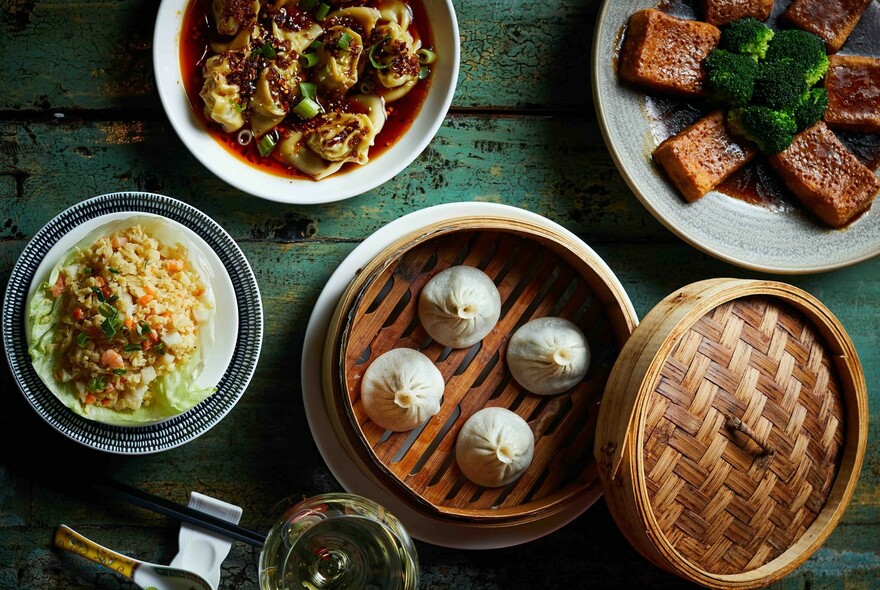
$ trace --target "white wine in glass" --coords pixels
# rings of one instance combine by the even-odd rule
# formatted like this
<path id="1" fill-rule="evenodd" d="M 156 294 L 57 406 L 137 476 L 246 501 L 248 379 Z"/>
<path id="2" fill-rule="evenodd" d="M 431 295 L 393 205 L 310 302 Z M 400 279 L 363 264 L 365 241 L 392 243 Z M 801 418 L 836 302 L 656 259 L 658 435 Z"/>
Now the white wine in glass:
<path id="1" fill-rule="evenodd" d="M 259 577 L 261 590 L 414 590 L 418 587 L 419 569 L 415 546 L 400 521 L 377 503 L 358 495 L 343 493 L 329 493 L 311 497 L 284 509 L 276 519 L 268 533 L 259 560 Z"/>

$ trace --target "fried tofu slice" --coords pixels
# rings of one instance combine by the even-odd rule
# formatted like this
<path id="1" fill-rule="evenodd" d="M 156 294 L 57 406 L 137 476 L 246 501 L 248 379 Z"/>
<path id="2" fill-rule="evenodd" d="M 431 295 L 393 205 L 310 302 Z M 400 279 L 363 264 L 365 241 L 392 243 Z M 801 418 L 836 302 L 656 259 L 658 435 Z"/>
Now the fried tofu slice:
<path id="1" fill-rule="evenodd" d="M 655 9 L 644 9 L 636 12 L 630 17 L 618 61 L 618 73 L 622 79 L 656 92 L 673 94 L 686 97 L 706 95 L 704 87 L 706 77 L 705 60 L 708 55 L 718 44 L 720 37 L 720 29 L 708 23 L 674 17 Z"/>
<path id="2" fill-rule="evenodd" d="M 764 22 L 770 17 L 775 0 L 702 0 L 703 15 L 706 22 L 719 27 L 738 19 L 750 17 Z"/>
<path id="3" fill-rule="evenodd" d="M 867 210 L 880 189 L 880 179 L 845 147 L 822 120 L 797 135 L 791 145 L 785 150 L 768 159 L 786 185 L 803 205 L 828 224 L 836 228 L 843 227 Z"/>
<path id="4" fill-rule="evenodd" d="M 713 189 L 734 172 L 750 161 L 758 152 L 753 146 L 741 144 L 727 131 L 723 111 L 716 111 L 702 118 L 679 133 L 663 141 L 652 154 L 653 159 L 664 171 L 670 180 L 689 203 L 700 198 Z"/>
<path id="5" fill-rule="evenodd" d="M 825 78 L 825 87 L 828 94 L 828 106 L 825 112 L 824 119 L 828 125 L 852 131 L 868 133 L 880 133 L 880 58 L 833 55 L 829 57 L 830 66 Z"/>
<path id="6" fill-rule="evenodd" d="M 782 16 L 783 20 L 795 27 L 811 32 L 822 38 L 829 53 L 836 53 L 843 45 L 857 24 L 866 8 L 871 4 L 872 0 L 794 0 Z"/>

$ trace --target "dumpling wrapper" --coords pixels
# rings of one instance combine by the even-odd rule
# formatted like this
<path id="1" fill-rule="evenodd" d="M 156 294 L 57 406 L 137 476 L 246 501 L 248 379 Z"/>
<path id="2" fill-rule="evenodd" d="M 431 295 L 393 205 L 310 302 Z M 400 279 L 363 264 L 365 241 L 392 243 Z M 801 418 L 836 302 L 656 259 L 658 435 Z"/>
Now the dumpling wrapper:
<path id="1" fill-rule="evenodd" d="M 443 377 L 439 370 L 429 358 L 417 350 L 405 348 L 397 348 L 384 353 L 375 359 L 366 370 L 361 385 L 361 400 L 368 417 L 380 427 L 397 432 L 411 430 L 438 413 L 445 386 Z"/>
<path id="2" fill-rule="evenodd" d="M 490 333 L 497 323 L 500 316 L 501 302 L 499 291 L 492 280 L 481 270 L 470 266 L 461 265 L 451 267 L 439 273 L 430 279 L 423 288 L 420 294 L 418 309 L 419 318 L 428 334 L 439 343 L 452 348 L 466 348 L 481 340 Z"/>
<path id="3" fill-rule="evenodd" d="M 221 125 L 225 132 L 232 133 L 240 129 L 245 123 L 241 101 L 240 87 L 235 84 L 230 84 L 226 77 L 231 71 L 228 54 L 214 55 L 206 61 L 203 70 L 205 80 L 200 95 L 204 103 L 204 112 L 207 117 Z"/>
<path id="4" fill-rule="evenodd" d="M 122 426 L 136 426 L 153 423 L 178 415 L 196 406 L 216 391 L 216 385 L 208 388 L 199 386 L 196 382 L 205 365 L 205 358 L 214 343 L 214 318 L 216 313 L 212 285 L 213 274 L 205 256 L 187 236 L 161 218 L 135 216 L 105 224 L 93 230 L 66 253 L 52 269 L 48 281 L 40 284 L 28 301 L 25 327 L 29 353 L 36 372 L 48 389 L 73 412 L 88 419 L 107 424 Z M 199 324 L 199 337 L 197 349 L 185 364 L 151 382 L 148 389 L 154 394 L 151 406 L 143 406 L 137 410 L 121 411 L 95 405 L 83 406 L 72 382 L 65 383 L 56 379 L 55 370 L 59 354 L 53 345 L 58 317 L 62 309 L 61 298 L 55 299 L 50 296 L 46 287 L 55 283 L 62 269 L 74 262 L 81 252 L 102 237 L 135 225 L 141 225 L 145 231 L 164 245 L 182 244 L 187 250 L 189 260 L 206 288 L 201 300 L 209 310 L 209 319 Z"/>
<path id="5" fill-rule="evenodd" d="M 285 133 L 277 148 L 272 153 L 273 158 L 319 180 L 335 173 L 340 170 L 345 163 L 352 161 L 364 164 L 368 159 L 368 152 L 364 153 L 363 161 L 358 161 L 358 156 L 331 161 L 324 158 L 310 147 L 307 134 L 300 131 L 292 130 Z M 366 111 L 365 115 L 369 118 L 370 124 L 359 126 L 358 130 L 362 135 L 362 149 L 367 149 L 375 144 L 376 137 L 382 130 L 386 121 L 385 104 L 382 98 L 372 95 L 359 94 L 351 97 L 352 101 L 360 103 L 361 107 Z"/>
<path id="6" fill-rule="evenodd" d="M 559 317 L 545 317 L 532 320 L 521 326 L 511 337 L 506 354 L 508 366 L 515 380 L 529 392 L 539 395 L 555 395 L 570 389 L 582 380 L 586 374 L 590 364 L 590 349 L 584 334 L 574 323 Z"/>
<path id="7" fill-rule="evenodd" d="M 475 413 L 465 422 L 456 440 L 456 460 L 461 470 L 467 478 L 478 485 L 489 487 L 497 487 L 509 484 L 519 478 L 532 462 L 534 451 L 534 434 L 526 421 L 515 413 L 505 408 L 497 407 L 483 408 Z"/>

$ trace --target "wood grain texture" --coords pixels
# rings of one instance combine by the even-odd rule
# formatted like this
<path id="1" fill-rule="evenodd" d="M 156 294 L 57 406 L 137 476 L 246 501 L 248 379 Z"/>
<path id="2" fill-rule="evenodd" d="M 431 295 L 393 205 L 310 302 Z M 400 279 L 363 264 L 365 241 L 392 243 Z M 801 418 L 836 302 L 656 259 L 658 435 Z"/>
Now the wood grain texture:
<path id="1" fill-rule="evenodd" d="M 277 499 L 290 495 L 340 490 L 314 445 L 300 400 L 300 358 L 306 321 L 326 279 L 356 244 L 313 242 L 281 245 L 262 242 L 244 242 L 241 246 L 252 265 L 262 292 L 267 321 L 264 350 L 250 388 L 228 417 L 193 443 L 155 456 L 121 458 L 83 450 L 47 427 L 17 392 L 5 363 L 0 366 L 0 537 L 0 588 L 120 588 L 119 579 L 62 559 L 49 545 L 52 532 L 60 521 L 98 537 L 113 548 L 154 561 L 170 561 L 176 551 L 176 523 L 136 508 L 78 496 L 75 484 L 92 468 L 182 503 L 190 488 L 243 506 L 242 524 L 256 527 Z M 790 282 L 821 298 L 847 329 L 864 364 L 870 399 L 869 443 L 863 472 L 850 506 L 837 529 L 809 561 L 774 586 L 773 590 L 873 589 L 880 576 L 878 525 L 880 518 L 880 403 L 875 385 L 880 381 L 880 343 L 877 320 L 880 313 L 880 259 L 820 276 L 792 277 Z M 419 557 L 426 570 L 426 588 L 526 589 L 543 582 L 546 588 L 572 588 L 586 582 L 604 588 L 654 587 L 667 589 L 698 588 L 651 565 L 631 548 L 615 525 L 601 501 L 574 522 L 547 537 L 516 548 L 468 553 L 418 542 Z M 599 244 L 594 248 L 617 274 L 641 317 L 662 298 L 685 283 L 716 276 L 761 278 L 674 243 L 665 245 Z M 254 561 L 242 544 L 236 544 L 223 569 L 223 588 L 256 589 Z M 0 285 L 4 283 L 25 240 L 0 240 Z"/>
<path id="2" fill-rule="evenodd" d="M 117 190 L 146 190 L 181 198 L 222 223 L 241 246 L 252 265 L 261 290 L 266 320 L 264 345 L 257 370 L 246 394 L 223 421 L 192 443 L 155 456 L 120 457 L 90 452 L 48 428 L 19 394 L 5 362 L 0 362 L 0 589 L 115 589 L 130 586 L 121 578 L 51 547 L 52 532 L 62 522 L 121 552 L 152 562 L 168 563 L 177 551 L 177 524 L 152 513 L 84 494 L 89 474 L 96 470 L 181 503 L 193 489 L 242 506 L 242 524 L 257 528 L 280 497 L 341 490 L 316 449 L 303 409 L 300 386 L 303 337 L 312 307 L 333 270 L 364 239 L 391 220 L 428 205 L 473 200 L 509 203 L 540 213 L 574 231 L 599 253 L 621 280 L 640 318 L 670 292 L 696 280 L 722 276 L 776 279 L 728 265 L 683 244 L 650 215 L 628 189 L 606 151 L 594 115 L 587 67 L 598 0 L 455 2 L 462 38 L 462 64 L 453 109 L 427 150 L 397 178 L 363 196 L 328 206 L 284 206 L 247 197 L 211 176 L 177 139 L 161 108 L 152 74 L 152 27 L 158 4 L 155 0 L 6 0 L 0 4 L 0 77 L 6 84 L 0 96 L 0 285 L 4 285 L 27 240 L 61 210 L 87 197 Z M 504 590 L 590 588 L 694 589 L 698 588 L 651 565 L 628 544 L 601 501 L 576 520 L 548 536 L 517 547 L 486 551 L 459 551 L 418 542 L 423 589 Z M 839 318 L 859 351 L 869 389 L 869 442 L 861 478 L 840 525 L 810 560 L 774 586 L 773 590 L 872 589 L 880 587 L 880 306 L 880 258 L 826 274 L 785 278 L 822 300 Z M 222 589 L 256 590 L 256 557 L 251 548 L 237 543 L 223 565 Z"/>
<path id="3" fill-rule="evenodd" d="M 327 206 L 288 206 L 248 197 L 210 174 L 185 148 L 166 121 L 91 121 L 69 118 L 40 122 L 0 121 L 0 196 L 0 237 L 32 235 L 59 210 L 91 196 L 121 190 L 156 192 L 185 200 L 212 216 L 223 215 L 225 228 L 238 240 L 289 242 L 313 239 L 360 241 L 386 223 L 417 208 L 447 202 L 478 200 L 514 204 L 544 215 L 576 231 L 589 231 L 593 240 L 634 239 L 641 241 L 673 240 L 672 234 L 654 219 L 626 187 L 605 148 L 596 122 L 590 118 L 510 117 L 450 115 L 424 153 L 398 177 L 359 197 Z"/>
<path id="4" fill-rule="evenodd" d="M 152 46 L 153 26 L 159 2 L 144 0 L 9 0 L 4 3 L 4 16 L 0 21 L 0 53 L 21 58 L 0 61 L 0 79 L 17 81 L 0 94 L 0 110 L 30 111 L 113 110 L 129 112 L 145 108 L 157 114 L 161 111 L 153 77 Z M 480 3 L 454 1 L 461 34 L 461 66 L 454 108 L 468 109 L 517 110 L 529 108 L 581 110 L 592 107 L 588 76 L 571 76 L 572 68 L 585 72 L 599 3 L 594 0 L 564 0 L 560 2 L 489 0 Z"/>

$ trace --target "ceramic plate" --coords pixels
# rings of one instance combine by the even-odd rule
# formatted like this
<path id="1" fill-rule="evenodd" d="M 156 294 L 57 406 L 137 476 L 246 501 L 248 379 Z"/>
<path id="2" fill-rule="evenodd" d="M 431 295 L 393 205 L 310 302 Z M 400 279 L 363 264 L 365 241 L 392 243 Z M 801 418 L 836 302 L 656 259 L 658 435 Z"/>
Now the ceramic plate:
<path id="1" fill-rule="evenodd" d="M 321 454 L 333 475 L 347 491 L 366 496 L 380 503 L 401 520 L 409 533 L 416 539 L 441 546 L 466 549 L 489 549 L 518 545 L 547 535 L 572 521 L 590 507 L 590 502 L 571 503 L 567 508 L 530 522 L 498 527 L 471 526 L 433 519 L 411 507 L 393 493 L 360 470 L 350 459 L 336 436 L 325 407 L 321 371 L 324 342 L 330 320 L 341 296 L 357 273 L 387 247 L 416 228 L 464 216 L 493 216 L 539 223 L 576 241 L 581 241 L 569 231 L 539 215 L 518 208 L 500 204 L 470 202 L 445 204 L 422 209 L 391 222 L 370 236 L 349 254 L 332 275 L 316 303 L 306 331 L 302 362 L 302 394 L 310 429 Z M 626 301 L 631 317 L 637 317 L 628 297 Z M 614 276 L 610 268 L 605 267 L 605 275 Z M 618 282 L 617 290 L 625 295 L 623 287 Z"/>
<path id="2" fill-rule="evenodd" d="M 594 101 L 605 141 L 617 166 L 627 183 L 648 210 L 673 232 L 692 245 L 718 258 L 745 268 L 772 273 L 793 274 L 825 271 L 850 265 L 880 254 L 880 212 L 878 204 L 844 230 L 827 229 L 799 210 L 774 210 L 714 192 L 693 203 L 686 203 L 651 160 L 651 152 L 660 142 L 653 137 L 645 91 L 621 85 L 616 75 L 614 60 L 623 30 L 631 14 L 640 9 L 657 7 L 657 0 L 634 0 L 623 2 L 606 0 L 600 12 L 594 39 L 593 64 Z M 858 27 L 865 27 L 869 20 L 880 19 L 880 7 L 873 2 Z M 851 49 L 845 45 L 841 54 Z"/>
<path id="3" fill-rule="evenodd" d="M 84 445 L 116 454 L 147 454 L 174 448 L 198 437 L 216 424 L 232 409 L 244 392 L 256 367 L 262 341 L 262 306 L 256 281 L 249 264 L 235 242 L 216 222 L 187 204 L 165 196 L 148 193 L 122 192 L 94 197 L 63 211 L 36 234 L 25 248 L 12 271 L 3 304 L 2 322 L 4 347 L 11 371 L 26 399 L 44 420 L 63 434 Z M 67 250 L 95 228 L 133 215 L 162 217 L 185 234 L 206 257 L 218 312 L 215 317 L 215 346 L 206 357 L 204 370 L 197 380 L 200 386 L 217 386 L 217 391 L 191 410 L 157 423 L 139 426 L 114 426 L 89 420 L 70 411 L 43 383 L 31 365 L 24 327 L 27 301 L 38 284 L 47 279 L 52 268 Z"/>

